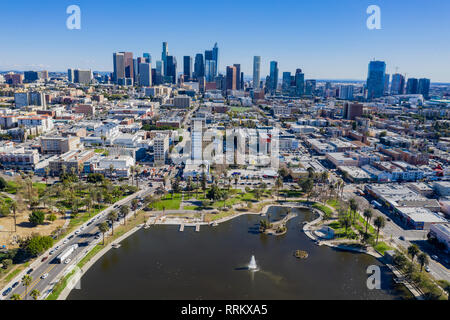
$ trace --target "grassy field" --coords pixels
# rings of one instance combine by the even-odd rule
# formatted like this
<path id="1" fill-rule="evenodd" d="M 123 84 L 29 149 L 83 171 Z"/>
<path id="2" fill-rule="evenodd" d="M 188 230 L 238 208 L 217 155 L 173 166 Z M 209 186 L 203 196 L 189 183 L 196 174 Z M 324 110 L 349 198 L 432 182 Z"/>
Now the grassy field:
<path id="1" fill-rule="evenodd" d="M 180 193 L 177 193 L 173 195 L 173 200 L 171 194 L 164 197 L 159 201 L 153 204 L 153 208 L 157 211 L 163 211 L 163 209 L 168 210 L 179 210 L 181 205 L 181 201 L 182 197 Z"/>

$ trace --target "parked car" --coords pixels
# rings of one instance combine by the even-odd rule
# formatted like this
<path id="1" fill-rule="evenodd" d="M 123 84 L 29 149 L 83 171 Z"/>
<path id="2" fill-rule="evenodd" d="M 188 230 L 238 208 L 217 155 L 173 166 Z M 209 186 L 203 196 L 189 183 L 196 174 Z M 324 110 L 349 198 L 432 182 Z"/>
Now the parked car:
<path id="1" fill-rule="evenodd" d="M 425 271 L 429 273 L 431 271 L 429 267 L 427 265 L 425 268 Z"/>
<path id="2" fill-rule="evenodd" d="M 13 289 L 17 287 L 19 284 L 19 282 L 15 282 L 12 286 Z"/>
<path id="3" fill-rule="evenodd" d="M 42 262 L 46 261 L 48 258 L 48 256 L 44 257 L 43 257 L 41 261 Z"/>
<path id="4" fill-rule="evenodd" d="M 3 296 L 7 296 L 12 290 L 11 286 L 10 288 L 9 288 L 3 292 Z"/>
<path id="5" fill-rule="evenodd" d="M 434 255 L 433 255 L 430 257 L 434 260 L 438 260 L 439 259 L 438 256 Z"/>
<path id="6" fill-rule="evenodd" d="M 27 273 L 28 275 L 32 273 L 34 270 L 33 268 L 32 268 L 28 270 Z"/>

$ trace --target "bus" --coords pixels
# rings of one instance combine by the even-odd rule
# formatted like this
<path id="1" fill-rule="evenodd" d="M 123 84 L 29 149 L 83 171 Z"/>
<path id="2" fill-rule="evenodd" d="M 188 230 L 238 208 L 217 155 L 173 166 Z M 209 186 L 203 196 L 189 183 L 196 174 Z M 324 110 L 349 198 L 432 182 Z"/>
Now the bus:
<path id="1" fill-rule="evenodd" d="M 378 202 L 374 200 L 370 203 L 375 207 L 378 208 L 382 208 L 382 205 Z"/>

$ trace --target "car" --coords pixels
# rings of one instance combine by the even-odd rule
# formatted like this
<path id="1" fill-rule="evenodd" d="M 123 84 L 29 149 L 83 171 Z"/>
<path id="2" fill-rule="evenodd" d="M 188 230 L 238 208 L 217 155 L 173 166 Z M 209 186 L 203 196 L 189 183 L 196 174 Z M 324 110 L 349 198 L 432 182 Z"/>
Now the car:
<path id="1" fill-rule="evenodd" d="M 56 246 L 55 248 L 55 252 L 56 251 L 60 249 L 60 246 Z"/>
<path id="2" fill-rule="evenodd" d="M 439 259 L 438 256 L 434 255 L 433 255 L 430 257 L 434 260 L 438 260 Z"/>
<path id="3" fill-rule="evenodd" d="M 41 261 L 42 262 L 46 261 L 48 258 L 48 256 L 44 257 L 43 257 Z"/>
<path id="4" fill-rule="evenodd" d="M 46 279 L 47 278 L 49 274 L 48 273 L 44 273 L 41 277 L 41 279 Z"/>
<path id="5" fill-rule="evenodd" d="M 78 235 L 82 232 L 79 230 L 78 230 L 74 233 L 77 235 Z"/>
<path id="6" fill-rule="evenodd" d="M 12 288 L 9 288 L 3 292 L 3 296 L 7 296 L 12 290 Z"/>
<path id="7" fill-rule="evenodd" d="M 12 286 L 13 289 L 17 287 L 19 284 L 19 282 L 15 282 Z"/>
<path id="8" fill-rule="evenodd" d="M 96 238 L 97 240 L 101 238 L 101 237 L 102 236 L 99 235 L 95 236 L 95 240 Z"/>
<path id="9" fill-rule="evenodd" d="M 65 264 L 69 264 L 71 261 L 71 259 L 69 258 L 64 261 Z"/>
<path id="10" fill-rule="evenodd" d="M 66 244 L 70 241 L 67 239 L 65 240 L 64 240 L 63 244 Z"/>
<path id="11" fill-rule="evenodd" d="M 386 219 L 388 220 L 386 221 L 391 222 L 391 219 L 389 218 Z"/>
<path id="12" fill-rule="evenodd" d="M 34 270 L 33 268 L 32 268 L 28 270 L 27 273 L 28 275 L 32 273 Z"/>
<path id="13" fill-rule="evenodd" d="M 400 236 L 399 239 L 403 241 L 405 241 L 405 240 L 404 236 Z"/>
<path id="14" fill-rule="evenodd" d="M 429 273 L 431 271 L 429 267 L 427 265 L 425 268 L 425 271 Z"/>
<path id="15" fill-rule="evenodd" d="M 55 251 L 53 250 L 52 249 L 49 253 L 49 255 L 53 255 Z"/>

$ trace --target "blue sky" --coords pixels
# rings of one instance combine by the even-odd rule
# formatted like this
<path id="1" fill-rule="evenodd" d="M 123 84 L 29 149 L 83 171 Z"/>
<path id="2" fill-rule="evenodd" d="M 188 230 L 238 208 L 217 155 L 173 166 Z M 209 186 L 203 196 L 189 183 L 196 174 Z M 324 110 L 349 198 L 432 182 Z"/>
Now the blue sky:
<path id="1" fill-rule="evenodd" d="M 145 52 L 151 52 L 153 61 L 161 58 L 162 41 L 168 41 L 170 54 L 177 56 L 179 70 L 181 72 L 183 55 L 194 55 L 212 47 L 217 41 L 220 49 L 219 63 L 221 72 L 228 65 L 240 63 L 244 72 L 249 76 L 252 71 L 252 60 L 254 55 L 262 56 L 262 75 L 268 74 L 270 60 L 279 61 L 280 74 L 285 71 L 295 72 L 296 67 L 304 70 L 306 78 L 329 79 L 365 79 L 367 75 L 367 64 L 374 58 L 386 61 L 388 73 L 400 72 L 412 77 L 429 77 L 435 82 L 450 82 L 450 1 L 446 0 L 280 0 L 249 0 L 199 1 L 87 0 L 16 0 L 0 2 L 0 70 L 13 69 L 21 70 L 36 69 L 47 69 L 51 71 L 63 71 L 70 67 L 107 71 L 112 70 L 112 53 L 116 51 L 131 51 L 140 56 Z M 80 5 L 82 16 L 82 30 L 68 30 L 66 26 L 66 8 L 73 4 Z M 382 30 L 367 30 L 367 7 L 372 4 L 380 6 Z"/>

